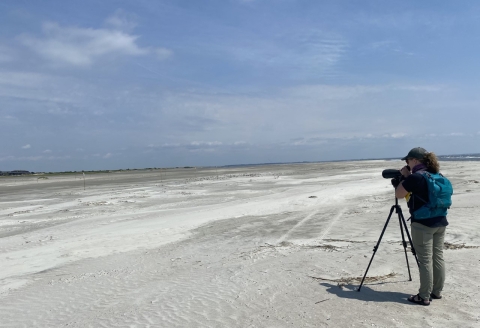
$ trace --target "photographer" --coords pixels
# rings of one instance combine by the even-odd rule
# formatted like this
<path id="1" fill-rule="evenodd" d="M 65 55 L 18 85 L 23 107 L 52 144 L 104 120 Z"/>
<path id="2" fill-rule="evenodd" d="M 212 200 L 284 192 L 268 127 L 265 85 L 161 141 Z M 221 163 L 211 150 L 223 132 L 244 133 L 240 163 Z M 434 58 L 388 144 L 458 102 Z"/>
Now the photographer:
<path id="1" fill-rule="evenodd" d="M 429 193 L 427 179 L 424 172 L 435 173 L 439 173 L 439 164 L 436 155 L 432 152 L 427 152 L 424 148 L 418 147 L 413 149 L 401 160 L 405 160 L 407 165 L 400 170 L 403 177 L 403 181 L 396 180 L 391 182 L 396 187 L 395 194 L 398 199 L 402 198 L 406 198 L 411 216 L 411 232 L 413 244 L 419 261 L 420 281 L 419 294 L 408 297 L 408 301 L 422 305 L 430 305 L 431 299 L 440 299 L 445 279 L 445 268 L 443 254 L 444 239 L 446 228 L 448 222 L 445 215 L 416 219 L 414 213 L 429 201 Z"/>

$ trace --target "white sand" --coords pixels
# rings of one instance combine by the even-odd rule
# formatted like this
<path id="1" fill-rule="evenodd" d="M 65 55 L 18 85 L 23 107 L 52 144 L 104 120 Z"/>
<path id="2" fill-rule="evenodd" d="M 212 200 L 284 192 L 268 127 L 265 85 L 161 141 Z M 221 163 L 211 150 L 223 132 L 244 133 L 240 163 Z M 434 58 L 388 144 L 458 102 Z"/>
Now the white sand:
<path id="1" fill-rule="evenodd" d="M 42 181 L 34 177 L 0 180 L 0 327 L 357 327 L 480 327 L 479 295 L 480 287 L 480 217 L 480 162 L 442 162 L 442 172 L 452 180 L 455 191 L 446 238 L 447 278 L 443 300 L 434 300 L 428 308 L 406 302 L 408 295 L 416 294 L 419 286 L 418 271 L 411 253 L 409 258 L 413 281 L 409 281 L 397 216 L 393 216 L 368 273 L 368 280 L 358 293 L 358 276 L 363 276 L 394 200 L 390 181 L 381 178 L 381 170 L 403 165 L 400 161 L 364 161 L 314 164 L 282 165 L 222 169 L 218 171 L 203 169 L 176 169 L 162 175 L 157 171 L 130 172 L 88 175 L 85 192 L 79 176 L 56 176 Z M 407 219 L 408 211 L 403 199 L 400 203 Z"/>

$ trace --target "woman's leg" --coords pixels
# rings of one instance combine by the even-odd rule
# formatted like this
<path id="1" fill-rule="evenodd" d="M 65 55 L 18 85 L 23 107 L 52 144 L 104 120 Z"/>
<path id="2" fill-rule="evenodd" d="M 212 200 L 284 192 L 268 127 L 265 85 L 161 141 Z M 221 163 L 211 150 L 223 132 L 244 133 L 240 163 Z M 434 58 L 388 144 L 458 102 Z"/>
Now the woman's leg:
<path id="1" fill-rule="evenodd" d="M 445 267 L 443 255 L 444 241 L 446 227 L 439 227 L 433 235 L 433 284 L 432 293 L 436 296 L 440 296 L 444 286 L 445 276 Z"/>
<path id="2" fill-rule="evenodd" d="M 433 247 L 433 235 L 432 231 L 433 229 L 416 222 L 411 224 L 412 239 L 419 263 L 420 283 L 419 295 L 424 299 L 428 300 L 432 291 L 433 281 L 432 259 Z"/>

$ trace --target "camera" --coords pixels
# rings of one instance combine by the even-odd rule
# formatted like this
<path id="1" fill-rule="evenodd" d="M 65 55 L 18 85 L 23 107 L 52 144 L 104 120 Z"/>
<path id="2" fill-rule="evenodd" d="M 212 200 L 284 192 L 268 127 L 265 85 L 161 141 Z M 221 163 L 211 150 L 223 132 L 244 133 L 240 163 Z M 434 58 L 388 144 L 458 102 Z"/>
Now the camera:
<path id="1" fill-rule="evenodd" d="M 392 169 L 386 169 L 382 171 L 382 177 L 386 179 L 391 179 L 391 181 L 392 185 L 396 188 L 403 179 L 404 181 L 404 178 L 400 170 Z M 410 171 L 410 167 L 408 166 L 406 166 L 409 171 Z"/>
<path id="2" fill-rule="evenodd" d="M 400 170 L 392 169 L 386 169 L 382 171 L 382 177 L 386 179 L 398 178 L 402 176 L 401 172 Z M 410 167 L 408 166 L 405 167 L 410 171 Z"/>
<path id="3" fill-rule="evenodd" d="M 391 169 L 384 169 L 382 173 L 382 177 L 386 179 L 398 178 L 402 175 L 400 171 L 401 170 Z"/>

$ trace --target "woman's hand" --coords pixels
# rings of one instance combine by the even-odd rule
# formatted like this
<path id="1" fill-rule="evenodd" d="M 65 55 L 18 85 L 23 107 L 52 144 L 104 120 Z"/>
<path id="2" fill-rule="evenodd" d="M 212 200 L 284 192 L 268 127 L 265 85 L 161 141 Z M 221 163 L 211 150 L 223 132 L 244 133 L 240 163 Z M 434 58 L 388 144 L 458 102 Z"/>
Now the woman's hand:
<path id="1" fill-rule="evenodd" d="M 405 178 L 409 176 L 410 174 L 411 176 L 411 173 L 408 166 L 404 166 L 400 171 L 401 173 Z"/>

